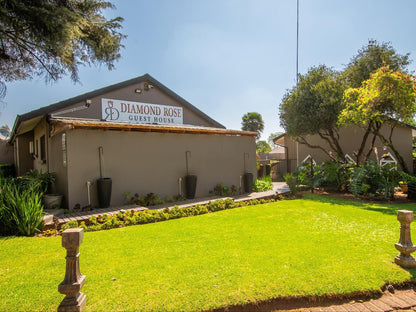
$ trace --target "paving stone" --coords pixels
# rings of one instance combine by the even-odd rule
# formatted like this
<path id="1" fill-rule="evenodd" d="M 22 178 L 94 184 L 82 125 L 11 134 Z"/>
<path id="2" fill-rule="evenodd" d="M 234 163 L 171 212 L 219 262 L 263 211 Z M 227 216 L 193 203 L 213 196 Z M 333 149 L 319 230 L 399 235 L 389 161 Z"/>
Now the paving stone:
<path id="1" fill-rule="evenodd" d="M 384 312 L 384 310 L 376 305 L 374 305 L 372 301 L 368 301 L 370 302 L 365 302 L 363 303 L 367 309 L 368 309 L 373 312 Z"/>
<path id="2" fill-rule="evenodd" d="M 354 303 L 353 306 L 355 308 L 362 312 L 370 312 L 372 311 L 368 309 L 364 304 L 360 303 Z"/>
<path id="3" fill-rule="evenodd" d="M 393 300 L 393 299 L 392 295 L 391 297 L 386 297 L 379 299 L 380 301 L 397 310 L 397 309 L 401 308 L 400 304 Z"/>
<path id="4" fill-rule="evenodd" d="M 402 293 L 400 294 L 395 298 L 398 298 L 404 301 L 410 305 L 411 306 L 416 306 L 416 298 L 411 298 L 413 297 L 409 294 L 408 296 L 407 293 Z"/>
<path id="5" fill-rule="evenodd" d="M 346 304 L 344 305 L 343 305 L 348 312 L 362 312 L 356 307 L 354 307 L 354 304 Z"/>
<path id="6" fill-rule="evenodd" d="M 393 311 L 393 308 L 390 306 L 386 304 L 379 299 L 377 300 L 370 301 L 373 303 L 373 304 L 379 307 L 384 311 L 386 312 L 389 311 Z"/>
<path id="7" fill-rule="evenodd" d="M 389 299 L 392 299 L 394 301 L 395 301 L 400 305 L 399 308 L 402 309 L 407 309 L 411 308 L 412 305 L 403 300 L 402 300 L 396 296 L 394 296 Z"/>
<path id="8" fill-rule="evenodd" d="M 415 304 L 412 304 L 416 306 L 416 292 L 412 290 L 408 290 L 410 291 L 407 291 L 401 294 L 403 295 L 414 303 Z"/>
<path id="9" fill-rule="evenodd" d="M 331 308 L 337 312 L 351 312 L 351 311 L 347 309 L 346 305 L 341 305 L 337 306 L 331 306 Z"/>

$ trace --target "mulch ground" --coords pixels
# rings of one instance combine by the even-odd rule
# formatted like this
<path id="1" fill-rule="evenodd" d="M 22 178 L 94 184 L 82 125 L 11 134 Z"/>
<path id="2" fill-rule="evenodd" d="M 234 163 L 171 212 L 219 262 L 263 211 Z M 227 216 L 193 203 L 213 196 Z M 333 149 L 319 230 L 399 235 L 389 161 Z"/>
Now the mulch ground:
<path id="1" fill-rule="evenodd" d="M 314 194 L 324 195 L 325 196 L 337 198 L 354 201 L 358 202 L 371 203 L 393 203 L 397 204 L 408 203 L 416 203 L 416 201 L 414 200 L 410 200 L 407 198 L 407 194 L 400 192 L 395 192 L 395 195 L 393 200 L 386 200 L 374 198 L 375 199 L 370 199 L 362 197 L 356 197 L 352 194 L 350 193 L 336 192 L 328 190 L 322 189 L 315 189 Z M 311 193 L 311 191 L 304 191 L 299 194 L 310 193 Z"/>

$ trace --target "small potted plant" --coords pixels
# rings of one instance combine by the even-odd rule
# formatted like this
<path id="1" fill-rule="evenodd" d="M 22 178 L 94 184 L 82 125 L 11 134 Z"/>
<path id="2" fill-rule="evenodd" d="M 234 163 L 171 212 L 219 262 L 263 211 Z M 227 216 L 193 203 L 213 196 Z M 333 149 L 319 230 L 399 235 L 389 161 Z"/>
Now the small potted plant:
<path id="1" fill-rule="evenodd" d="M 401 188 L 402 193 L 407 194 L 408 192 L 408 184 L 406 182 L 400 181 L 399 184 Z"/>

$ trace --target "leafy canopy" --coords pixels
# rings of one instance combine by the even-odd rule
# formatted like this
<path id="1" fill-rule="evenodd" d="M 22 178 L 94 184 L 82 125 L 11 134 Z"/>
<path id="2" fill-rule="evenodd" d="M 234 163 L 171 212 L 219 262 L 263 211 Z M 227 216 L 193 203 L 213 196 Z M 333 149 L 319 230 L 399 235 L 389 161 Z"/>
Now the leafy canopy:
<path id="1" fill-rule="evenodd" d="M 114 68 L 114 63 L 120 56 L 121 41 L 125 36 L 118 32 L 123 19 L 119 17 L 107 20 L 102 14 L 102 10 L 115 7 L 109 2 L 98 0 L 51 0 L 47 1 L 37 0 L 30 1 L 20 0 L 0 0 L 0 81 L 4 97 L 6 82 L 21 80 L 44 75 L 47 81 L 60 79 L 64 74 L 70 73 L 71 79 L 75 82 L 79 81 L 78 71 L 79 65 L 104 64 L 110 69 Z"/>
<path id="2" fill-rule="evenodd" d="M 384 66 L 389 66 L 392 71 L 404 71 L 409 64 L 410 63 L 409 54 L 401 55 L 397 53 L 390 43 L 386 42 L 380 43 L 375 40 L 369 40 L 369 42 L 366 46 L 362 47 L 352 59 L 345 69 L 343 74 L 349 86 L 355 88 L 360 87 L 363 81 L 369 79 L 371 74 L 381 67 Z"/>
<path id="3" fill-rule="evenodd" d="M 267 153 L 271 152 L 272 148 L 270 146 L 266 141 L 262 140 L 257 142 L 256 143 L 256 152 L 259 153 Z"/>
<path id="4" fill-rule="evenodd" d="M 342 99 L 343 91 L 343 86 L 338 74 L 334 71 L 324 65 L 319 66 L 310 68 L 308 73 L 299 77 L 299 83 L 286 93 L 283 98 L 280 108 L 281 125 L 291 137 L 315 134 L 322 130 L 332 130 L 336 125 L 341 108 L 340 104 Z"/>
<path id="5" fill-rule="evenodd" d="M 413 121 L 414 114 L 416 113 L 416 85 L 415 76 L 402 73 L 401 71 L 394 71 L 387 66 L 383 66 L 370 76 L 368 80 L 363 81 L 361 87 L 357 88 L 350 88 L 345 91 L 344 101 L 345 107 L 342 111 L 339 118 L 340 124 L 347 124 L 351 123 L 365 125 L 370 121 L 381 123 L 392 119 L 408 123 Z"/>
<path id="6" fill-rule="evenodd" d="M 242 117 L 242 130 L 246 131 L 250 131 L 257 132 L 257 139 L 259 138 L 261 134 L 264 129 L 264 122 L 262 118 L 261 114 L 260 114 L 256 112 L 249 112 Z"/>

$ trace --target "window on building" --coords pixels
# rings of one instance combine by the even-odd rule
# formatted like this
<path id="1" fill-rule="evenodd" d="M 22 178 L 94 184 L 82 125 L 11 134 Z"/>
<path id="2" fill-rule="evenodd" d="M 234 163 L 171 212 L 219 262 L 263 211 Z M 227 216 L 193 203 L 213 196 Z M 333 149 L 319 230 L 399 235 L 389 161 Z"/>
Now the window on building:
<path id="1" fill-rule="evenodd" d="M 40 155 L 41 161 L 45 163 L 46 161 L 46 148 L 45 135 L 44 135 L 40 137 Z"/>

